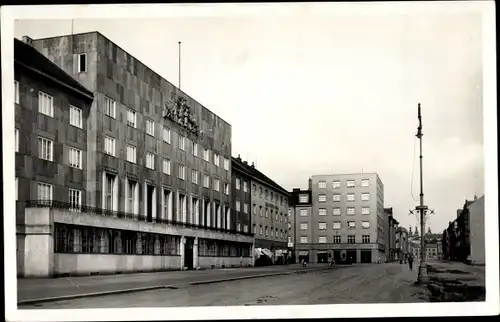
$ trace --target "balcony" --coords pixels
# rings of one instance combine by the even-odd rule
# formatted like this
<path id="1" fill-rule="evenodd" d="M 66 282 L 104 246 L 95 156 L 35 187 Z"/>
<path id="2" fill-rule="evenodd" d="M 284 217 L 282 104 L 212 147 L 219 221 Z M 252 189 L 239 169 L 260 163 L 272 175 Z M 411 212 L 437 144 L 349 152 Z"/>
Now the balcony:
<path id="1" fill-rule="evenodd" d="M 55 209 L 64 211 L 81 213 L 85 214 L 101 216 L 108 218 L 115 218 L 138 222 L 161 224 L 182 228 L 210 231 L 221 233 L 248 236 L 253 237 L 255 233 L 249 232 L 243 232 L 232 229 L 220 228 L 207 226 L 206 224 L 203 225 L 162 218 L 152 218 L 149 222 L 147 216 L 142 215 L 110 210 L 82 205 L 75 207 L 75 205 L 70 203 L 52 200 L 30 200 L 26 202 L 26 208 L 44 208 Z"/>

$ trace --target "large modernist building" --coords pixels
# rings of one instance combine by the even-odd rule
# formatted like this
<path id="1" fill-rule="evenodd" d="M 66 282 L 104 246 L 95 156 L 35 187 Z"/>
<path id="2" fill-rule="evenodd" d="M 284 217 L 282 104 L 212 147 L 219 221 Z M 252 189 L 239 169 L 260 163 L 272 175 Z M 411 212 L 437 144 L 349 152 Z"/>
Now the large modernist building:
<path id="1" fill-rule="evenodd" d="M 45 218 L 47 227 L 53 227 L 44 243 L 43 249 L 52 254 L 36 267 L 24 267 L 24 275 L 56 275 L 214 267 L 252 264 L 253 232 L 236 231 L 235 213 L 231 211 L 231 126 L 99 33 L 92 32 L 35 40 L 25 38 L 28 43 L 93 93 L 93 103 L 88 107 L 71 102 L 59 103 L 56 92 L 46 91 L 27 100 L 24 107 L 37 121 L 36 125 L 46 132 L 49 126 L 53 126 L 54 135 L 47 137 L 52 143 L 38 140 L 38 149 L 25 151 L 33 158 L 48 155 L 42 166 L 52 170 L 53 175 L 64 188 L 60 188 L 44 177 L 33 177 L 30 192 L 21 197 L 29 203 L 25 218 Z M 26 242 L 24 249 L 29 251 L 28 239 L 19 233 L 19 244 Z M 63 147 L 64 140 L 74 140 L 77 144 Z M 34 165 L 27 164 L 24 171 L 30 174 Z M 20 98 L 31 90 L 24 86 Z M 78 122 L 80 130 L 73 129 L 72 122 Z M 46 185 L 35 190 L 36 182 Z M 81 108 L 79 112 L 69 105 L 74 104 Z M 64 164 L 71 169 L 65 172 L 61 170 Z"/>
<path id="2" fill-rule="evenodd" d="M 235 200 L 235 210 L 239 215 L 238 219 L 244 230 L 247 222 L 255 237 L 255 248 L 263 248 L 268 250 L 273 253 L 273 262 L 283 263 L 287 256 L 288 248 L 289 227 L 288 208 L 290 193 L 254 167 L 254 163 L 250 164 L 239 157 L 233 159 L 234 182 L 236 191 L 238 191 L 238 187 L 243 190 Z M 249 191 L 244 187 L 247 180 L 249 185 Z M 251 212 L 251 216 L 247 216 L 246 211 Z M 248 208 L 245 207 L 248 202 Z"/>
<path id="3" fill-rule="evenodd" d="M 312 253 L 313 251 L 310 246 L 309 240 L 312 235 L 308 219 L 311 218 L 312 210 L 311 187 L 307 190 L 293 189 L 291 196 L 290 208 L 289 213 L 292 229 L 291 233 L 292 233 L 291 243 L 289 245 L 293 250 L 293 258 L 295 262 L 300 262 L 302 261 L 311 262 Z M 322 256 L 321 254 L 316 251 L 316 256 Z"/>
<path id="4" fill-rule="evenodd" d="M 386 246 L 385 237 L 386 221 L 384 209 L 384 187 L 377 173 L 365 173 L 361 174 L 325 175 L 312 176 L 309 183 L 311 200 L 310 205 L 306 202 L 301 207 L 300 200 L 302 194 L 305 202 L 307 192 L 297 191 L 299 201 L 295 208 L 295 227 L 298 228 L 296 235 L 298 257 L 303 256 L 307 250 L 307 258 L 311 262 L 326 262 L 331 257 L 338 261 L 344 258 L 354 262 L 373 262 L 386 260 Z"/>

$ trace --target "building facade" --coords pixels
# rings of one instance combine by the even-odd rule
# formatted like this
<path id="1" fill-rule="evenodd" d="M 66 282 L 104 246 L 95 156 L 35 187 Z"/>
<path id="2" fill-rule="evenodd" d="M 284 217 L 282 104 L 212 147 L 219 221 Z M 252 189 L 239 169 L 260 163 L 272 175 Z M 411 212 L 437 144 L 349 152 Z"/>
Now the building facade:
<path id="1" fill-rule="evenodd" d="M 221 267 L 251 264 L 253 243 L 252 232 L 236 231 L 235 213 L 231 211 L 231 126 L 226 122 L 170 83 L 98 32 L 29 40 L 34 47 L 93 93 L 94 100 L 87 116 L 87 160 L 94 160 L 85 165 L 86 190 L 76 201 L 77 212 L 69 212 L 75 205 L 60 206 L 42 210 L 32 207 L 31 211 L 50 211 L 55 227 L 53 236 L 54 254 L 49 274 L 83 274 L 99 272 L 143 271 Z M 37 195 L 30 195 L 30 199 L 37 199 Z M 55 193 L 52 200 L 59 199 Z"/>
<path id="2" fill-rule="evenodd" d="M 470 225 L 470 250 L 471 264 L 481 265 L 485 265 L 485 223 L 484 218 L 485 212 L 484 195 L 474 201 L 469 207 L 468 206 L 471 220 Z"/>
<path id="3" fill-rule="evenodd" d="M 406 255 L 408 255 L 410 252 L 408 231 L 403 227 L 399 226 L 396 230 L 396 235 L 395 256 L 394 260 L 398 261 L 399 260 L 404 259 Z"/>
<path id="4" fill-rule="evenodd" d="M 300 237 L 299 242 L 308 246 L 311 262 L 325 262 L 332 256 L 336 261 L 345 260 L 353 262 L 371 263 L 386 260 L 386 249 L 385 232 L 387 223 L 385 218 L 383 185 L 377 173 L 367 173 L 365 174 L 320 175 L 312 176 L 310 180 L 312 207 L 307 223 L 307 229 L 302 229 L 296 232 Z M 305 224 L 305 218 L 300 218 L 299 220 Z"/>
<path id="5" fill-rule="evenodd" d="M 17 268 L 18 276 L 23 276 L 27 265 L 28 273 L 37 267 L 38 258 L 48 255 L 40 248 L 32 248 L 39 243 L 43 243 L 52 228 L 45 225 L 39 233 L 35 218 L 25 217 L 25 210 L 30 199 L 48 200 L 54 195 L 60 196 L 60 201 L 70 202 L 76 198 L 84 199 L 88 183 L 86 172 L 87 164 L 94 161 L 88 158 L 87 150 L 93 148 L 88 146 L 86 123 L 93 100 L 93 93 L 87 89 L 29 45 L 14 38 L 15 116 L 15 160 Z M 39 249 L 31 256 L 28 250 Z"/>
<path id="6" fill-rule="evenodd" d="M 241 159 L 239 155 L 236 159 L 233 156 L 231 165 L 232 169 L 231 189 L 232 193 L 232 208 L 234 212 L 236 230 L 246 233 L 250 231 L 251 223 L 250 211 L 251 199 L 251 193 L 250 188 L 251 176 L 245 169 L 245 163 Z"/>
<path id="7" fill-rule="evenodd" d="M 385 237 L 387 253 L 386 261 L 388 262 L 392 261 L 397 260 L 399 256 L 397 248 L 398 237 L 396 233 L 397 229 L 398 229 L 399 223 L 393 216 L 393 207 L 389 208 L 384 208 L 385 218 L 386 218 Z"/>
<path id="8" fill-rule="evenodd" d="M 310 224 L 312 213 L 312 191 L 309 189 L 305 190 L 297 189 L 293 189 L 291 196 L 290 208 L 289 210 L 291 225 L 291 242 L 289 246 L 292 250 L 292 262 L 298 263 L 303 261 L 308 262 L 312 262 L 317 261 L 317 257 L 318 255 L 312 247 L 313 243 L 309 243 L 312 237 L 312 233 Z M 312 259 L 316 256 L 316 260 Z"/>

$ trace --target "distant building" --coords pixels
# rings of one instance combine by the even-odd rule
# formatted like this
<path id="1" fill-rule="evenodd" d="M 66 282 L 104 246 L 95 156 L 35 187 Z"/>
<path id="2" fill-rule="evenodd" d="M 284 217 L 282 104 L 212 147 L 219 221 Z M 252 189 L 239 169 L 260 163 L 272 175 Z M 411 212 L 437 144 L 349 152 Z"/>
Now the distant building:
<path id="1" fill-rule="evenodd" d="M 473 203 L 468 206 L 469 213 L 470 219 L 470 259 L 472 264 L 476 264 L 481 265 L 485 264 L 485 226 L 484 217 L 485 213 L 484 196 L 482 196 L 474 201 Z"/>
<path id="2" fill-rule="evenodd" d="M 316 175 L 311 177 L 310 182 L 311 200 L 307 207 L 301 207 L 302 215 L 295 213 L 297 223 L 293 226 L 299 228 L 296 233 L 302 255 L 306 253 L 310 262 L 327 262 L 332 256 L 336 261 L 345 260 L 354 262 L 369 263 L 386 260 L 387 247 L 385 237 L 385 232 L 387 224 L 384 209 L 384 191 L 382 182 L 376 173 L 356 173 L 358 174 L 324 175 Z"/>
<path id="3" fill-rule="evenodd" d="M 396 233 L 399 223 L 393 216 L 393 207 L 389 208 L 384 208 L 384 210 L 386 221 L 385 234 L 385 238 L 387 249 L 387 256 L 386 261 L 393 261 L 398 259 L 400 255 L 397 249 L 397 245 L 399 241 L 399 239 Z"/>
<path id="4" fill-rule="evenodd" d="M 312 193 L 310 189 L 303 190 L 299 189 L 293 189 L 291 196 L 290 207 L 289 211 L 291 220 L 291 243 L 287 246 L 291 247 L 293 253 L 292 260 L 297 263 L 302 261 L 310 262 L 312 261 L 313 251 L 311 248 L 309 242 L 305 243 L 304 236 L 308 242 L 312 235 L 311 228 L 309 222 L 312 212 Z"/>
<path id="5" fill-rule="evenodd" d="M 395 260 L 399 260 L 404 259 L 407 254 L 409 254 L 410 250 L 409 241 L 408 231 L 403 227 L 399 226 L 396 230 L 396 246 L 395 251 L 396 249 L 395 256 L 396 254 Z"/>
<path id="6" fill-rule="evenodd" d="M 426 244 L 426 259 L 431 260 L 435 260 L 439 258 L 438 253 L 438 245 L 436 244 Z"/>

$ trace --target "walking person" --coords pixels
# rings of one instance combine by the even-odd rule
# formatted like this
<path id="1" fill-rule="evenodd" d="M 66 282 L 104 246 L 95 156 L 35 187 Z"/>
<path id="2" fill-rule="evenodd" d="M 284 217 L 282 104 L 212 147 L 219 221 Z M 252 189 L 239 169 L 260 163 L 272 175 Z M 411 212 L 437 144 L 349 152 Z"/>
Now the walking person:
<path id="1" fill-rule="evenodd" d="M 409 269 L 412 270 L 413 266 L 413 256 L 411 255 L 408 256 Z"/>

